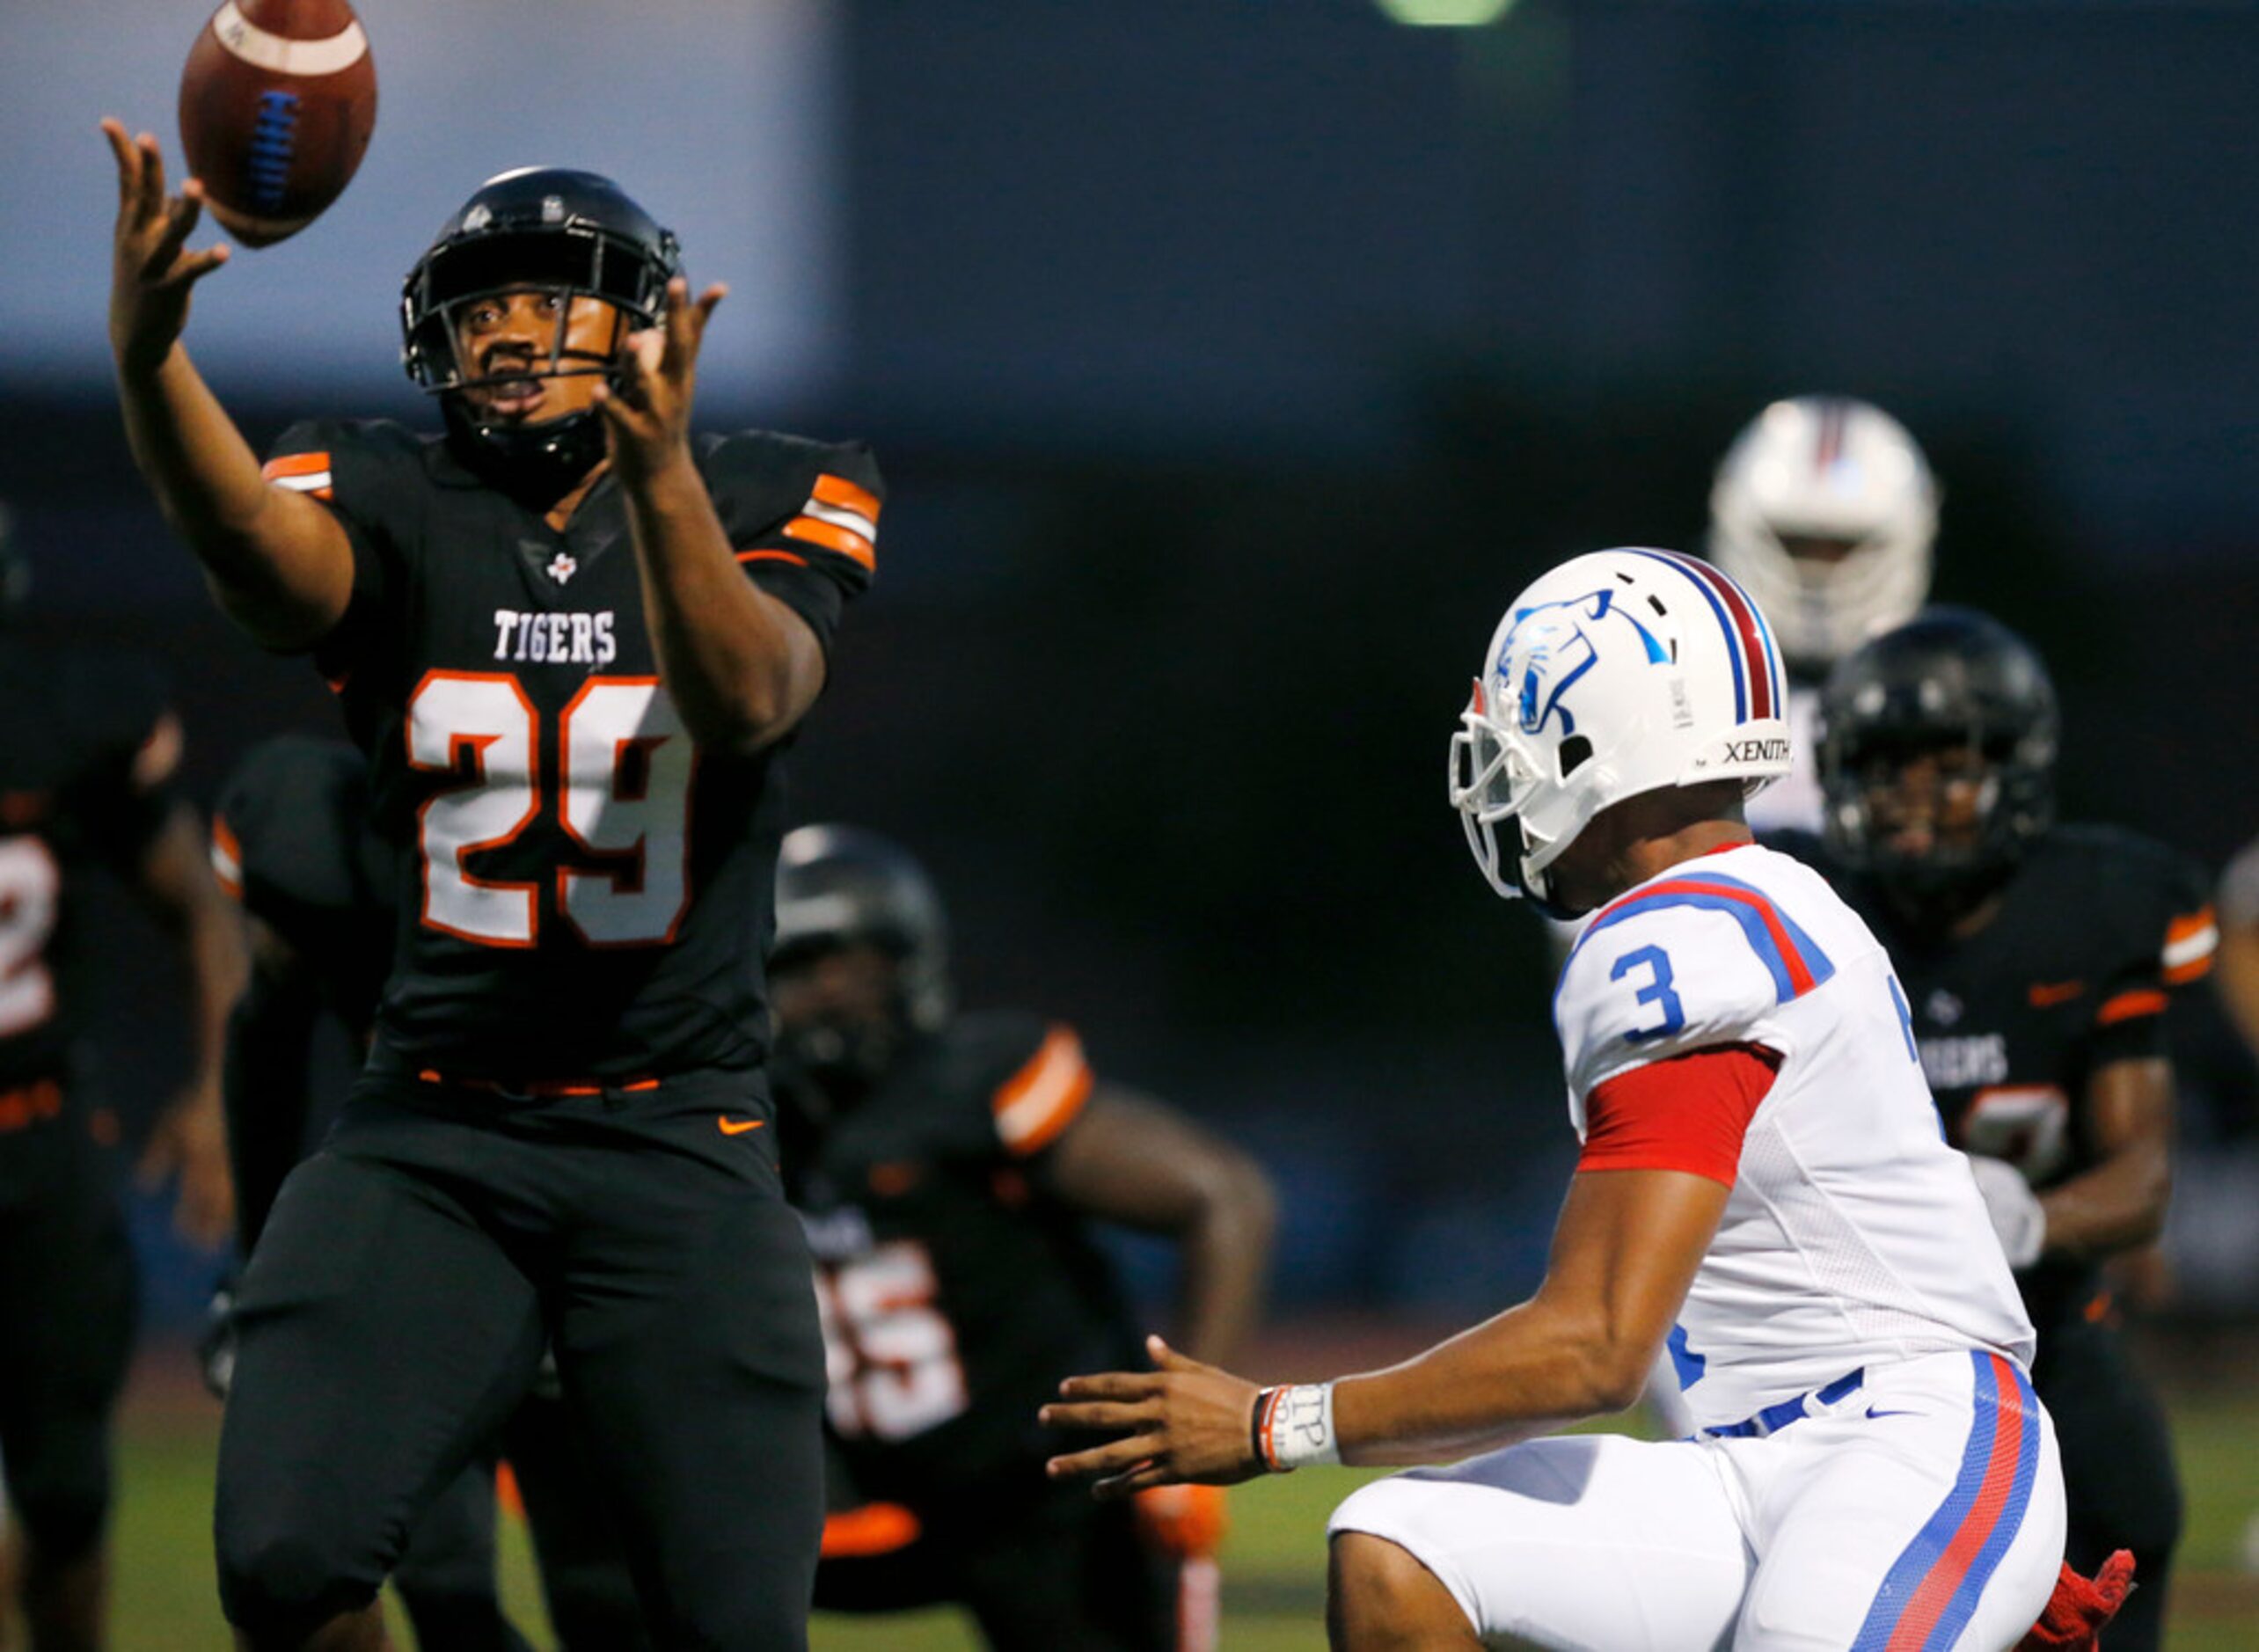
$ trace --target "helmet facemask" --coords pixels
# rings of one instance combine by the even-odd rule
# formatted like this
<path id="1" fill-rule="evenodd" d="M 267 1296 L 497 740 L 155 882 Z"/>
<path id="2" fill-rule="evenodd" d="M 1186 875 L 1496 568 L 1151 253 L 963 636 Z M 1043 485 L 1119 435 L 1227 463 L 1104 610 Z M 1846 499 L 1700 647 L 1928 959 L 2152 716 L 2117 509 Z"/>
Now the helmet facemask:
<path id="1" fill-rule="evenodd" d="M 912 1042 L 945 1027 L 952 1012 L 946 919 L 938 893 L 916 859 L 889 840 L 859 828 L 825 824 L 801 827 L 786 835 L 779 849 L 774 932 L 768 952 L 769 973 L 780 1006 L 794 971 L 837 969 L 844 971 L 800 1000 L 792 1017 L 777 1016 L 779 1071 L 818 1085 L 835 1105 L 856 1099 L 877 1081 Z M 882 983 L 870 972 L 883 966 Z"/>
<path id="2" fill-rule="evenodd" d="M 772 954 L 768 967 L 773 991 L 779 998 L 788 995 L 795 972 L 823 967 L 824 958 L 851 947 L 867 947 L 884 957 L 888 981 L 873 1003 L 829 1002 L 792 1016 L 777 1015 L 775 1056 L 781 1075 L 813 1082 L 833 1105 L 851 1104 L 881 1079 L 917 1031 L 905 969 L 906 950 L 874 937 L 834 938 L 789 947 Z"/>
<path id="3" fill-rule="evenodd" d="M 1542 755 L 1512 727 L 1502 727 L 1488 715 L 1483 687 L 1479 679 L 1450 749 L 1449 798 L 1460 816 L 1472 854 L 1494 891 L 1509 899 L 1525 899 L 1548 917 L 1564 921 L 1577 916 L 1555 900 L 1547 870 L 1586 822 L 1583 818 L 1547 833 L 1534 829 L 1529 813 L 1539 801 L 1545 780 Z M 1590 741 L 1574 735 L 1561 741 L 1558 761 L 1572 771 L 1590 753 Z"/>
<path id="4" fill-rule="evenodd" d="M 1948 723 L 1933 716 L 1917 723 L 1878 721 L 1838 735 L 1831 733 L 1824 779 L 1827 839 L 1841 860 L 1874 880 L 1903 916 L 1920 929 L 1941 929 L 1974 908 L 1999 886 L 2052 818 L 2052 729 L 2024 734 L 1972 717 Z"/>

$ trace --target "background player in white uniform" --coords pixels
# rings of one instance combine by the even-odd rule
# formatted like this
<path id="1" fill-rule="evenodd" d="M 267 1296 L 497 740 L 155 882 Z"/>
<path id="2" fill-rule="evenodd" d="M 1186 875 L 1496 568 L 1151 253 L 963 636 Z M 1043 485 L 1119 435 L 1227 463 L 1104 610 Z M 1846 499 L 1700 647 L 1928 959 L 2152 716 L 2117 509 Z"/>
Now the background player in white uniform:
<path id="1" fill-rule="evenodd" d="M 1898 420 L 1868 402 L 1838 396 L 1805 395 L 1773 402 L 1742 431 L 1720 464 L 1710 501 L 1709 557 L 1751 595 L 1774 629 L 1789 676 L 1786 714 L 1792 746 L 1792 767 L 1747 809 L 1753 829 L 1819 830 L 1823 814 L 1815 739 L 1819 683 L 1838 659 L 1914 616 L 1929 591 L 1940 493 L 1921 449 Z"/>
<path id="2" fill-rule="evenodd" d="M 1755 605 L 1716 569 L 1670 553 L 1622 549 L 1575 559 L 1526 589 L 1499 625 L 1453 750 L 1452 792 L 1487 878 L 1561 917 L 1593 912 L 1555 997 L 1574 1122 L 1585 1144 L 1536 1297 L 1397 1367 L 1326 1384 L 1263 1389 L 1152 1344 L 1159 1371 L 1070 1378 L 1046 1420 L 1124 1436 L 1052 1462 L 1055 1474 L 1099 1474 L 1102 1496 L 1179 1480 L 1231 1480 L 1305 1462 L 1428 1463 L 1487 1451 L 1454 1467 L 1375 1482 L 1335 1513 L 1329 1623 L 1338 1648 L 1518 1645 L 1634 1652 L 1642 1648 L 2009 1648 L 2033 1625 L 2058 1575 L 2065 1515 L 2052 1430 L 2025 1377 L 2032 1334 L 1966 1163 L 1941 1140 L 1895 979 L 1881 947 L 1815 873 L 1751 842 L 1741 800 L 1787 765 L 1778 655 Z M 1568 1421 L 1629 1405 L 1665 1336 L 1678 1355 L 1701 1435 L 1666 1444 L 1607 1436 L 1534 1439 Z"/>

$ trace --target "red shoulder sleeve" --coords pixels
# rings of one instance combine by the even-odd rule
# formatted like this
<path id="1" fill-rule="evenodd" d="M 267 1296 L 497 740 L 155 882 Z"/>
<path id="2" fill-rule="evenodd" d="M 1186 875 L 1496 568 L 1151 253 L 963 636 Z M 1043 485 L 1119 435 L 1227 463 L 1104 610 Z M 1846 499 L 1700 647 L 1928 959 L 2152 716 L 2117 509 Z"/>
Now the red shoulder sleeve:
<path id="1" fill-rule="evenodd" d="M 1578 1171 L 1661 1169 L 1691 1172 L 1733 1187 L 1746 1126 L 1773 1082 L 1781 1058 L 1778 1051 L 1758 1044 L 1722 1044 L 1636 1067 L 1596 1086 L 1587 1098 L 1585 1144 Z"/>

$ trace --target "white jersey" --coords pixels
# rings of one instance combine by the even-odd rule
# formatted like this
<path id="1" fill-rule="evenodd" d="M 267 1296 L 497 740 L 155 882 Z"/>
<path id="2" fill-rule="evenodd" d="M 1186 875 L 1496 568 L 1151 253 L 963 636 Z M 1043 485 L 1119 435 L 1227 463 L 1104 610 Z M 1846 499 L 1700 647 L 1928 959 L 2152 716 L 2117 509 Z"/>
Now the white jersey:
<path id="1" fill-rule="evenodd" d="M 1752 844 L 1688 861 L 1632 889 L 1592 916 L 1565 966 L 1554 1002 L 1575 1129 L 1584 1137 L 1587 1097 L 1605 1080 L 1647 1064 L 1723 1043 L 1762 1044 L 1781 1057 L 1773 1085 L 1749 1122 L 1727 1208 L 1690 1290 L 1670 1342 L 1689 1407 L 1703 1429 L 1725 1428 L 1865 1368 L 1953 1350 L 1993 1350 L 2029 1367 L 2035 1335 L 1963 1155 L 1948 1147 L 1919 1062 L 1905 999 L 1882 946 L 1817 874 L 1796 860 Z"/>
<path id="2" fill-rule="evenodd" d="M 1785 720 L 1788 727 L 1792 768 L 1748 802 L 1745 815 L 1753 830 L 1762 833 L 1786 829 L 1818 834 L 1823 829 L 1824 804 L 1817 759 L 1820 691 L 1817 685 L 1791 680 L 1787 687 Z"/>

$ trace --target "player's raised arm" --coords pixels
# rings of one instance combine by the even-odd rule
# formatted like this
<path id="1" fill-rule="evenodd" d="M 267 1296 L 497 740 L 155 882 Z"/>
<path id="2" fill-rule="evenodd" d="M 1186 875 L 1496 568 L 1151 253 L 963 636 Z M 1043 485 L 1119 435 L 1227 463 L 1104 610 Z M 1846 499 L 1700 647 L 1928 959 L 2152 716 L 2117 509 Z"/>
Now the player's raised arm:
<path id="1" fill-rule="evenodd" d="M 787 605 L 746 580 L 691 450 L 690 428 L 697 357 L 707 322 L 727 289 L 709 286 L 693 304 L 679 275 L 669 282 L 667 311 L 660 326 L 631 336 L 616 385 L 605 384 L 596 394 L 606 423 L 611 462 L 625 494 L 641 572 L 647 618 L 662 680 L 698 743 L 750 752 L 785 736 L 812 705 L 825 680 L 825 654 L 813 630 Z"/>
<path id="2" fill-rule="evenodd" d="M 265 645 L 292 647 L 318 640 L 342 617 L 353 588 L 354 559 L 343 528 L 319 503 L 266 482 L 259 460 L 194 366 L 181 341 L 194 286 L 227 260 L 225 245 L 186 251 L 203 205 L 203 189 L 192 178 L 177 195 L 167 196 L 161 152 L 150 134 L 132 139 L 120 122 L 107 119 L 101 124 L 116 161 L 119 190 L 109 324 L 121 408 L 129 445 L 169 523 L 200 559 L 212 593 L 230 618 Z"/>
<path id="3" fill-rule="evenodd" d="M 1276 1197 L 1268 1178 L 1253 1159 L 1159 1100 L 1102 1082 L 1043 1160 L 1043 1173 L 1060 1201 L 1085 1214 L 1169 1238 L 1180 1246 L 1181 1268 L 1178 1334 L 1186 1351 L 1200 1360 L 1217 1362 L 1236 1358 L 1259 1316 L 1276 1214 Z"/>

